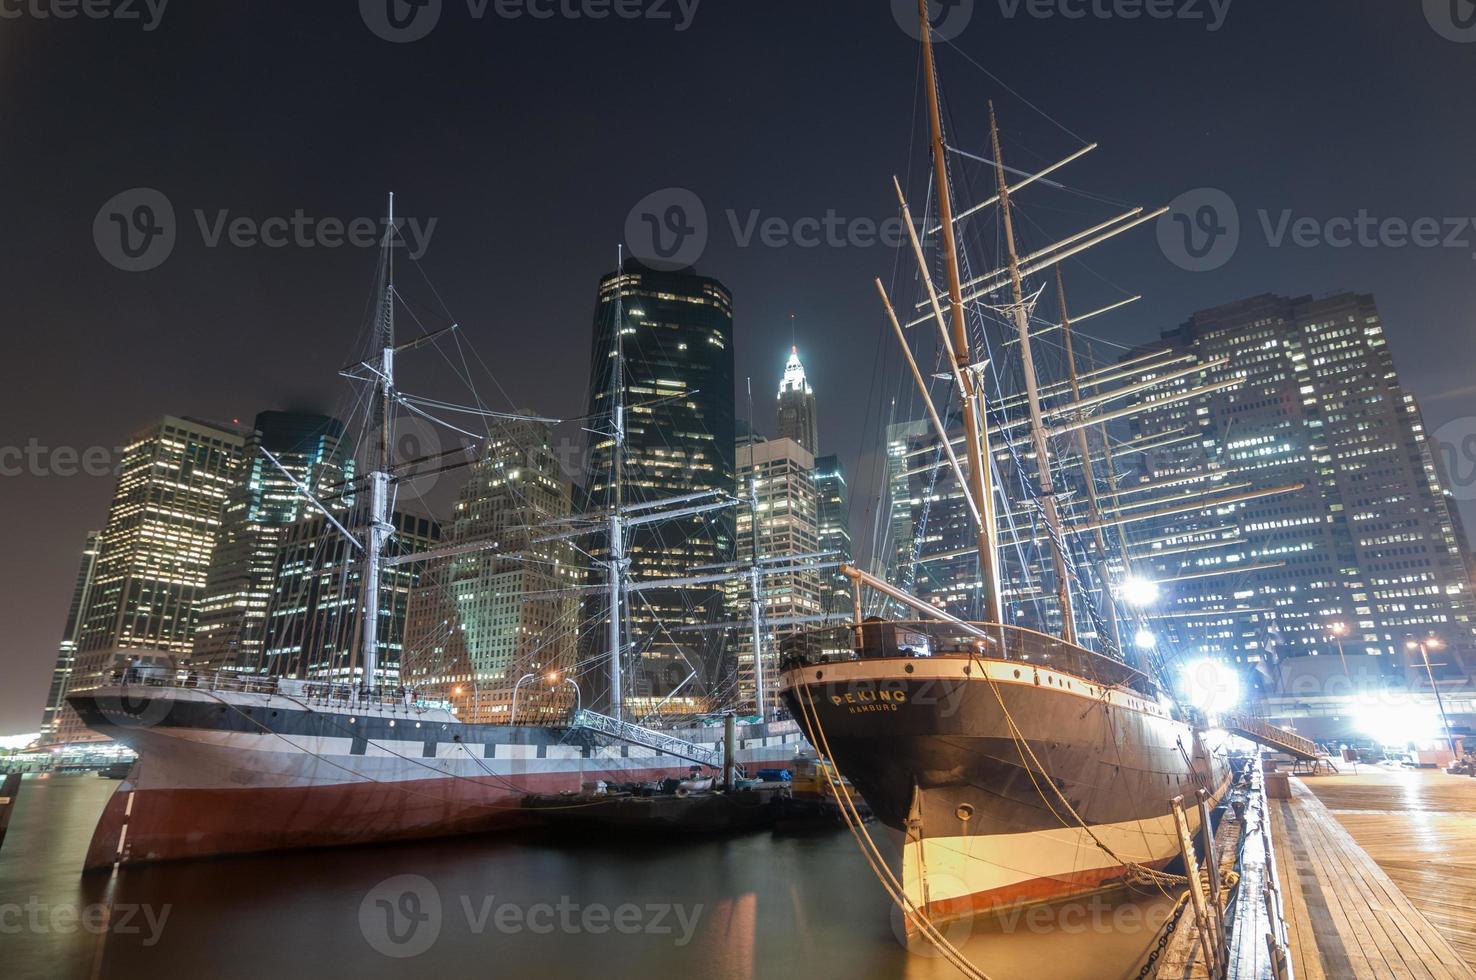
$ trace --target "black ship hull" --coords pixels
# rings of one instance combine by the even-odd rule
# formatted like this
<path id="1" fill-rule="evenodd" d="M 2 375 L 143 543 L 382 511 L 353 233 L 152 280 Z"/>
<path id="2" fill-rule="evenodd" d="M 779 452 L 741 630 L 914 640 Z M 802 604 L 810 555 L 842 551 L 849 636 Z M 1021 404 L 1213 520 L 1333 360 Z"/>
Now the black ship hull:
<path id="1" fill-rule="evenodd" d="M 881 822 L 902 836 L 899 876 L 912 902 L 939 921 L 1064 899 L 1122 886 L 1146 868 L 1163 869 L 1180 855 L 1170 800 L 1183 796 L 1193 829 L 1198 827 L 1198 790 L 1216 803 L 1228 787 L 1229 773 L 1218 737 L 1177 720 L 1158 700 L 1128 685 L 1015 660 L 993 660 L 966 655 L 864 659 L 790 667 L 783 675 L 783 696 L 808 737 L 858 789 Z"/>

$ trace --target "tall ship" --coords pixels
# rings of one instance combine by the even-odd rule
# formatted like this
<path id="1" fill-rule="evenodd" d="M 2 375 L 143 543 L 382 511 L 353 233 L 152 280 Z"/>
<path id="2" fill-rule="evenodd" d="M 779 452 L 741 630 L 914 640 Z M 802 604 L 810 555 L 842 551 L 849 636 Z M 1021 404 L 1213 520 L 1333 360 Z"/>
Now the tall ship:
<path id="1" fill-rule="evenodd" d="M 921 298 L 900 314 L 880 278 L 875 283 L 922 412 L 915 443 L 888 447 L 898 466 L 926 472 L 914 499 L 935 508 L 951 493 L 966 544 L 940 557 L 970 563 L 949 602 L 850 566 L 842 570 L 853 588 L 853 621 L 848 627 L 808 633 L 786 643 L 781 666 L 781 697 L 808 737 L 864 799 L 898 848 L 885 852 L 858 826 L 864 852 L 904 916 L 908 933 L 938 940 L 938 927 L 953 920 L 1135 885 L 1150 889 L 1174 880 L 1165 872 L 1182 851 L 1171 802 L 1181 796 L 1192 829 L 1199 829 L 1199 799 L 1214 807 L 1230 786 L 1225 736 L 1207 715 L 1174 699 L 1168 661 L 1154 647 L 1143 613 L 1122 600 L 1135 584 L 1123 524 L 1155 508 L 1121 501 L 1105 422 L 1127 415 L 1112 403 L 1135 389 L 1106 383 L 1128 375 L 1117 366 L 1077 373 L 1060 263 L 1167 211 L 1136 208 L 1023 255 L 1018 243 L 1014 197 L 1028 187 L 1062 186 L 1044 178 L 1094 148 L 1082 147 L 1060 162 L 1033 172 L 1007 168 L 992 103 L 985 147 L 970 154 L 960 133 L 946 133 L 927 0 L 917 2 L 931 165 L 923 220 L 915 222 L 900 181 L 894 185 L 911 250 L 908 272 Z M 1192 394 L 1196 368 L 1149 354 L 1133 367 L 1164 385 L 1153 404 L 1166 405 Z M 1173 505 L 1197 510 L 1295 489 L 1282 487 L 1226 496 L 1190 489 Z M 1000 568 L 1006 559 L 1017 562 L 1012 593 L 1047 611 L 1027 626 L 1020 623 L 1020 600 L 1009 615 Z M 987 175 L 988 199 L 958 210 L 952 197 L 968 180 L 959 160 Z M 996 247 L 1001 264 L 984 273 L 969 265 L 962 236 Z M 1062 376 L 1046 384 L 1035 361 L 1042 336 L 1063 355 Z M 1031 281 L 1054 270 L 1058 317 L 1041 317 L 1036 306 L 1049 287 Z M 958 616 L 947 608 L 954 599 L 978 614 Z M 1064 479 L 1067 454 L 1077 474 L 1068 492 Z M 912 352 L 925 343 L 937 366 Z"/>
<path id="2" fill-rule="evenodd" d="M 728 510 L 745 503 L 729 492 L 709 490 L 656 500 L 626 498 L 619 492 L 626 409 L 620 371 L 623 329 L 615 329 L 613 408 L 584 422 L 613 446 L 615 494 L 607 507 L 515 528 L 521 552 L 497 536 L 416 550 L 397 540 L 393 501 L 418 473 L 451 468 L 456 452 L 401 459 L 395 450 L 396 415 L 439 422 L 450 411 L 503 421 L 519 417 L 467 405 L 410 396 L 396 384 L 396 358 L 455 333 L 457 325 L 398 339 L 395 308 L 403 301 L 394 284 L 394 200 L 392 194 L 375 303 L 371 304 L 368 355 L 340 373 L 360 384 L 365 436 L 359 447 L 367 465 L 334 494 L 314 492 L 262 448 L 348 557 L 339 572 L 359 583 L 338 626 L 350 634 L 351 662 L 335 672 L 254 669 L 214 670 L 136 662 L 117 669 L 98 686 L 69 693 L 66 700 L 89 728 L 133 748 L 138 760 L 105 806 L 84 865 L 90 871 L 157 861 L 492 831 L 527 824 L 534 814 L 522 805 L 529 794 L 580 793 L 593 785 L 647 783 L 725 768 L 728 751 L 739 766 L 769 767 L 795 761 L 804 744 L 797 725 L 766 706 L 760 682 L 756 705 L 710 699 L 700 712 L 670 713 L 628 697 L 628 665 L 643 655 L 629 630 L 630 604 L 647 590 L 684 583 L 632 579 L 623 543 L 636 530 Z M 601 596 L 594 623 L 549 623 L 549 631 L 605 637 L 561 663 L 515 661 L 510 711 L 489 721 L 485 702 L 422 696 L 403 668 L 390 675 L 379 662 L 390 609 L 381 585 L 395 569 L 484 558 L 539 563 L 538 544 L 594 538 L 578 551 L 602 551 L 603 585 L 552 587 L 552 592 Z M 746 568 L 732 562 L 697 577 L 701 582 L 750 581 L 785 572 L 789 563 L 755 558 Z M 517 701 L 540 690 L 567 695 L 523 724 Z M 719 715 L 744 711 L 729 743 Z M 582 692 L 600 686 L 599 711 L 584 706 Z M 536 602 L 536 594 L 497 594 L 501 602 Z M 462 661 L 467 688 L 477 684 L 476 669 Z M 492 435 L 446 423 L 467 438 Z M 459 455 L 487 459 L 481 445 Z"/>

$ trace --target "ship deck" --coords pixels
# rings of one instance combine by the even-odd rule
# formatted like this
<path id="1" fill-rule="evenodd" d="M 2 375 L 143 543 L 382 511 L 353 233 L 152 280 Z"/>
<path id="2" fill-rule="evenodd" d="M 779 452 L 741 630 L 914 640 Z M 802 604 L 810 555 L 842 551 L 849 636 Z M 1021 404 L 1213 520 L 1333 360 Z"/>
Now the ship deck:
<path id="1" fill-rule="evenodd" d="M 1476 780 L 1432 770 L 1399 771 L 1361 765 L 1357 773 L 1291 779 L 1292 800 L 1268 800 L 1278 879 L 1285 907 L 1293 972 L 1299 980 L 1327 978 L 1476 978 Z"/>

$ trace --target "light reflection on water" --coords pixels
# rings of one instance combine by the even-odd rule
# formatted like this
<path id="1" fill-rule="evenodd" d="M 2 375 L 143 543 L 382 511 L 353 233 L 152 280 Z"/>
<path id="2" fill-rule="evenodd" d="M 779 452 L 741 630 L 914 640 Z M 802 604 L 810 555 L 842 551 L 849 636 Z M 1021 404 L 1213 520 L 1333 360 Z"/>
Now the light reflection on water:
<path id="1" fill-rule="evenodd" d="M 744 980 L 789 976 L 930 979 L 957 976 L 943 959 L 905 951 L 894 937 L 888 901 L 845 831 L 792 836 L 757 834 L 719 842 L 556 840 L 547 835 L 437 841 L 143 867 L 112 878 L 77 874 L 96 818 L 115 783 L 89 774 L 26 779 L 0 860 L 0 959 L 5 977 L 132 978 L 194 975 L 214 978 L 375 977 L 711 977 Z M 966 954 L 994 978 L 1117 978 L 1135 975 L 1167 903 L 1156 896 L 1084 903 L 1073 912 L 1048 911 L 961 927 Z"/>

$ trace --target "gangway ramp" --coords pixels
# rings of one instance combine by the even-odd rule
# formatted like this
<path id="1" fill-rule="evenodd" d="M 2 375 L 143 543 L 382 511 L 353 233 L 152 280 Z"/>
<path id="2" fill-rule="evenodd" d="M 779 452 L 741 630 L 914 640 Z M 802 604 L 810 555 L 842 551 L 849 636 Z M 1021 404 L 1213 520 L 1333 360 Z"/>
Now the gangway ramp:
<path id="1" fill-rule="evenodd" d="M 583 708 L 574 715 L 572 727 L 586 729 L 633 744 L 638 745 L 711 768 L 721 770 L 724 764 L 724 753 L 721 747 L 714 749 L 677 738 L 667 733 L 624 721 Z"/>
<path id="2" fill-rule="evenodd" d="M 1283 752 L 1301 761 L 1316 762 L 1321 760 L 1323 755 L 1314 742 L 1287 729 L 1272 725 L 1260 719 L 1246 715 L 1231 714 L 1222 716 L 1220 721 L 1227 731 L 1277 751 Z"/>

